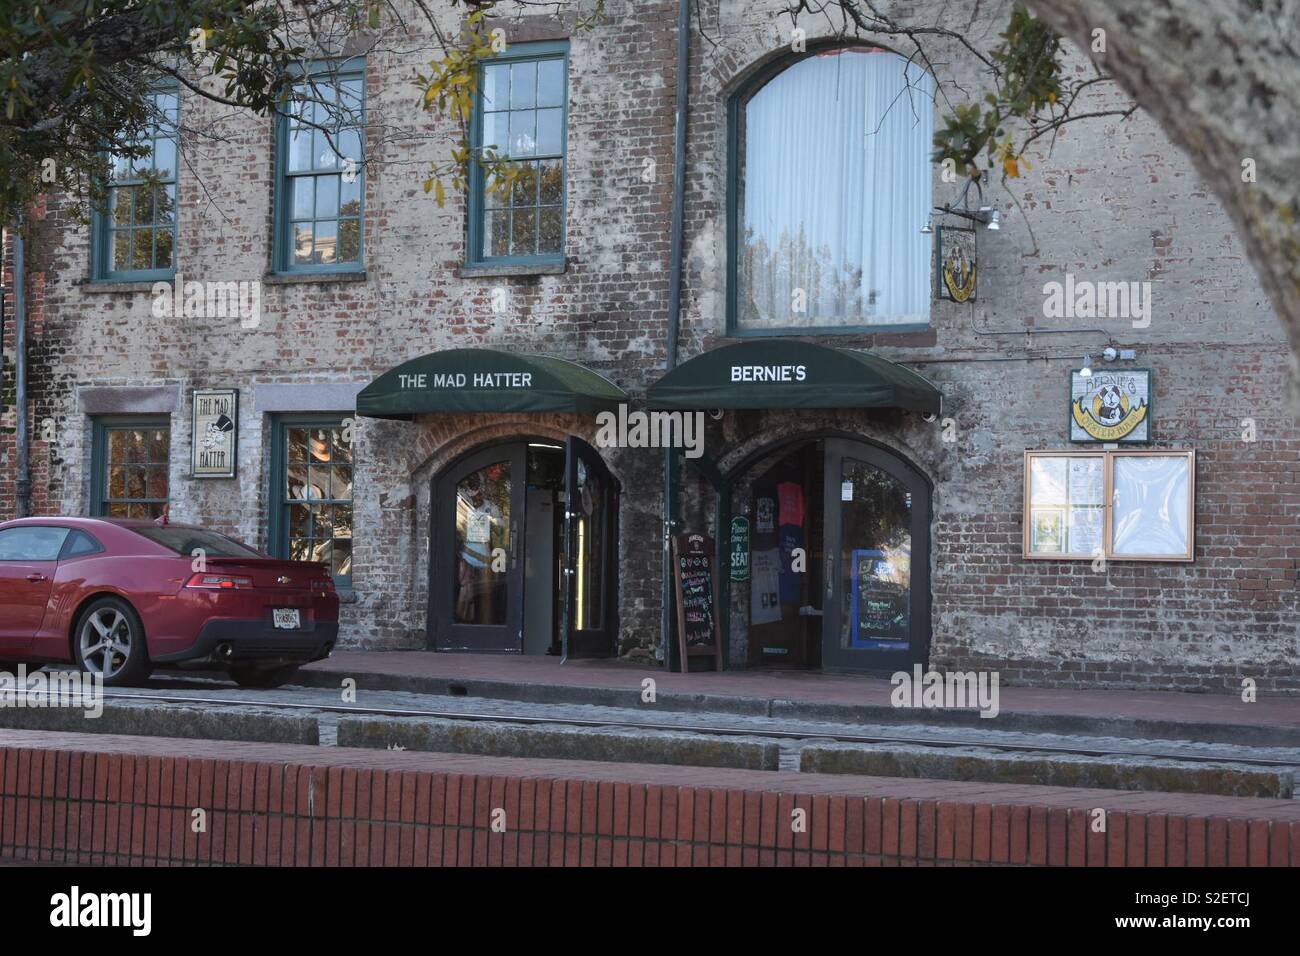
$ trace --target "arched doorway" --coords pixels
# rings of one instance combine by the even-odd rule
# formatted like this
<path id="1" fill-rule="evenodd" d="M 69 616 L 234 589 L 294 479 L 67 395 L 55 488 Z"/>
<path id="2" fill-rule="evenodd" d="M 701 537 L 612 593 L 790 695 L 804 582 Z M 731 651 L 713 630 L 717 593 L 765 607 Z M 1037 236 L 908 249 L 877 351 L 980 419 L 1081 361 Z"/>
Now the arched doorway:
<path id="1" fill-rule="evenodd" d="M 747 581 L 732 584 L 731 615 L 743 626 L 747 664 L 891 672 L 927 662 L 931 636 L 930 537 L 932 487 L 926 477 L 908 461 L 883 446 L 838 434 L 796 440 L 753 454 L 726 476 L 732 514 L 748 517 L 750 550 Z"/>
<path id="2" fill-rule="evenodd" d="M 582 657 L 613 656 L 617 637 L 617 527 L 619 484 L 594 448 L 572 435 L 562 445 L 552 440 L 523 438 L 475 450 L 452 463 L 433 480 L 430 515 L 428 642 L 432 650 Z"/>

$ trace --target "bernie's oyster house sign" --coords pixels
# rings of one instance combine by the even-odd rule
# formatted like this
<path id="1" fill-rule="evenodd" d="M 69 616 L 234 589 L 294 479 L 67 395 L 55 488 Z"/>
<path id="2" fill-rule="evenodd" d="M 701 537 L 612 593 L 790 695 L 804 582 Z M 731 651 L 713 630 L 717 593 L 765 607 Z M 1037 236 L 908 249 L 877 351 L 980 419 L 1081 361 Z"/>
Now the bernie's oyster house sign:
<path id="1" fill-rule="evenodd" d="M 1113 442 L 1138 443 L 1151 441 L 1151 371 L 1146 369 L 1109 371 L 1094 370 L 1090 376 L 1081 375 L 1081 370 L 1072 370 L 1071 377 L 1070 418 L 1070 441 L 1075 442 Z"/>

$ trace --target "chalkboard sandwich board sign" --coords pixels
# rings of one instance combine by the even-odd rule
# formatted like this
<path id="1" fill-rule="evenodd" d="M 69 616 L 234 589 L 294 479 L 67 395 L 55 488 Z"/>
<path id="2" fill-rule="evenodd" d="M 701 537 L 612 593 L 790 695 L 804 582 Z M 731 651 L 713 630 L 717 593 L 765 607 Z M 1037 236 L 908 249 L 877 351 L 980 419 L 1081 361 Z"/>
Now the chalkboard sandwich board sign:
<path id="1" fill-rule="evenodd" d="M 716 598 L 717 587 L 713 540 L 707 535 L 687 533 L 672 536 L 679 644 L 682 672 L 688 672 L 690 657 L 713 656 L 716 671 L 722 668 Z"/>

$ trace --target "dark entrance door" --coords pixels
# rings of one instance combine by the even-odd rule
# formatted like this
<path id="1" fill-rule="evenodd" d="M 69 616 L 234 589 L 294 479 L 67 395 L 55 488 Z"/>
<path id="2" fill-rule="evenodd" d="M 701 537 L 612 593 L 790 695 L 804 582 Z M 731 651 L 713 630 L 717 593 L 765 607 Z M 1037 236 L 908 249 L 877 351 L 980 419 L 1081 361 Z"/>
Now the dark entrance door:
<path id="1" fill-rule="evenodd" d="M 617 525 L 619 485 L 596 450 L 580 439 L 570 436 L 566 441 L 565 450 L 564 611 L 564 658 L 607 657 L 616 653 L 617 627 Z"/>
<path id="2" fill-rule="evenodd" d="M 824 487 L 825 573 L 823 588 L 822 662 L 824 667 L 884 671 L 909 670 L 914 663 L 927 663 L 930 636 L 930 490 L 927 480 L 906 462 L 880 448 L 847 440 L 827 439 Z"/>
<path id="3" fill-rule="evenodd" d="M 523 587 L 522 528 L 527 486 L 527 445 L 513 444 L 490 448 L 466 458 L 437 480 L 431 511 L 433 554 L 431 562 L 429 631 L 435 650 L 469 650 L 489 652 L 522 652 Z"/>

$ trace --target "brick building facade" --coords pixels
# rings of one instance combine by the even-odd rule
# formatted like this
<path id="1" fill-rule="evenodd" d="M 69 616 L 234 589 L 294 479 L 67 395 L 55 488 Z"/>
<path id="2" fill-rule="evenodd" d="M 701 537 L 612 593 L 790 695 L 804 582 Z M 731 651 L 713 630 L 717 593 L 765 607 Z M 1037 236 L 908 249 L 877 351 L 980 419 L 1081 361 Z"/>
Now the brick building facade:
<path id="1" fill-rule="evenodd" d="M 911 540 L 913 604 L 915 658 L 935 665 L 997 668 L 1009 682 L 1231 688 L 1251 677 L 1263 687 L 1296 689 L 1300 645 L 1300 434 L 1286 404 L 1291 359 L 1280 329 L 1224 212 L 1152 121 L 1140 114 L 1071 125 L 1006 192 L 991 184 L 983 201 L 1001 213 L 1000 230 L 977 229 L 978 291 L 973 302 L 926 297 L 922 321 L 806 322 L 792 330 L 735 315 L 736 166 L 768 175 L 732 141 L 761 126 L 757 96 L 802 63 L 825 74 L 841 48 L 824 21 L 809 22 L 797 53 L 778 1 L 707 0 L 694 11 L 690 50 L 680 363 L 725 345 L 797 341 L 865 351 L 920 374 L 943 396 L 937 416 L 902 407 L 730 408 L 708 417 L 704 449 L 725 497 L 684 467 L 680 529 L 727 537 L 731 515 L 745 515 L 757 537 L 763 489 L 802 460 L 798 526 L 814 569 L 780 608 L 782 637 L 753 636 L 756 580 L 726 587 L 725 643 L 730 667 L 774 663 L 852 666 L 859 632 L 821 653 L 822 602 L 849 602 L 848 554 L 883 553 L 846 522 L 838 529 L 846 567 L 821 564 L 834 508 L 829 453 L 893 461 L 915 476 L 905 507 L 929 507 L 928 550 Z M 677 3 L 613 1 L 594 28 L 540 15 L 502 25 L 520 65 L 563 59 L 563 258 L 472 256 L 469 244 L 496 219 L 454 194 L 443 209 L 421 187 L 429 165 L 449 152 L 458 131 L 414 107 L 409 78 L 434 53 L 430 37 L 357 37 L 334 55 L 363 69 L 366 131 L 359 265 L 315 270 L 283 267 L 277 208 L 287 184 L 275 120 L 244 115 L 182 94 L 174 268 L 187 281 L 260 283 L 260 317 L 157 315 L 154 277 L 120 279 L 92 267 L 94 230 L 58 195 L 28 215 L 26 290 L 33 514 L 111 509 L 114 428 L 166 428 L 166 497 L 172 520 L 198 522 L 276 552 L 320 543 L 315 530 L 298 534 L 282 454 L 323 427 L 350 431 L 349 517 L 325 532 L 345 590 L 343 642 L 351 647 L 412 648 L 434 644 L 439 615 L 458 615 L 435 555 L 475 542 L 472 516 L 455 539 L 438 485 L 485 448 L 519 447 L 530 472 L 558 469 L 568 436 L 599 445 L 596 417 L 579 411 L 433 411 L 399 422 L 357 415 L 357 393 L 405 361 L 459 347 L 564 358 L 626 390 L 635 410 L 665 370 L 669 337 Z M 1193 561 L 1045 560 L 1025 557 L 1025 450 L 1100 449 L 1069 443 L 1070 374 L 1089 355 L 1096 370 L 1151 369 L 1151 450 L 1195 450 Z M 661 658 L 663 457 L 657 449 L 601 446 L 599 452 L 620 490 L 606 575 L 609 654 Z M 236 477 L 191 478 L 193 390 L 239 389 Z M 1149 316 L 1047 317 L 1045 283 L 1149 283 Z M 956 44 L 939 40 L 927 52 L 950 96 L 981 96 L 985 80 Z M 900 244 L 917 242 L 927 207 L 956 202 L 958 189 L 930 165 L 930 192 Z M 0 435 L 0 517 L 15 513 L 14 435 Z M 562 626 L 557 522 L 546 613 Z M 1006 18 L 1004 8 L 981 9 L 971 32 L 992 38 Z M 794 159 L 821 176 L 828 153 L 812 141 Z M 1126 105 L 1105 83 L 1087 94 L 1089 110 Z M 536 253 L 546 241 L 544 197 L 529 222 Z M 532 614 L 509 589 L 510 607 L 466 614 Z M 1105 363 L 1105 345 L 1136 351 L 1135 359 Z M 563 509 L 562 478 L 551 476 L 548 504 Z M 530 109 L 541 115 L 544 77 L 538 72 Z M 904 58 L 913 52 L 902 37 L 885 45 Z M 939 123 L 939 107 L 917 113 L 917 123 Z"/>

